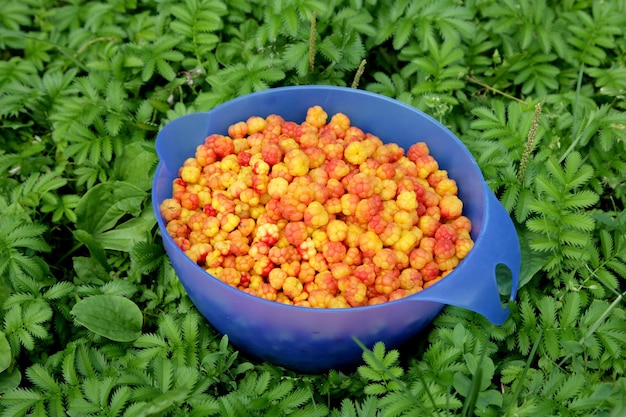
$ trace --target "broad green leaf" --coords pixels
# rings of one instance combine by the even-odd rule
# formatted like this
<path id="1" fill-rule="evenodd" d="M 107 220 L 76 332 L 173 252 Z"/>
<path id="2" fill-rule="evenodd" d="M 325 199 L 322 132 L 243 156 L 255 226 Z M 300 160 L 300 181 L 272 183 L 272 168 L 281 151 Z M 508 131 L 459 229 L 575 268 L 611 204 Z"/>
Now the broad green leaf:
<path id="1" fill-rule="evenodd" d="M 8 341 L 6 337 L 2 331 L 0 331 L 0 373 L 6 370 L 10 366 L 12 359 L 11 348 Z"/>
<path id="2" fill-rule="evenodd" d="M 131 184 L 141 189 L 146 191 L 151 188 L 154 167 L 158 161 L 155 150 L 140 142 L 133 142 L 126 146 L 123 153 L 117 157 L 114 163 L 114 174 L 117 179 Z"/>
<path id="3" fill-rule="evenodd" d="M 104 249 L 117 250 L 117 251 L 130 252 L 136 243 L 146 241 L 156 223 L 156 219 L 150 203 L 144 210 L 141 216 L 132 219 L 117 226 L 113 229 L 98 235 L 98 241 Z"/>
<path id="4" fill-rule="evenodd" d="M 102 183 L 97 185 L 88 191 L 81 199 L 76 207 L 77 223 L 77 228 L 96 236 L 100 233 L 113 228 L 122 217 L 126 215 L 138 216 L 141 212 L 141 207 L 147 196 L 146 192 L 137 186 L 125 181 L 111 181 L 113 182 Z"/>
<path id="5" fill-rule="evenodd" d="M 11 371 L 7 370 L 0 372 L 0 391 L 5 393 L 13 390 L 17 388 L 20 384 L 22 376 L 18 367 L 14 367 Z"/>
<path id="6" fill-rule="evenodd" d="M 96 240 L 93 235 L 88 232 L 80 229 L 73 232 L 74 237 L 88 248 L 90 253 L 92 257 L 96 260 L 108 271 L 111 269 L 106 256 L 103 245 Z"/>
<path id="7" fill-rule="evenodd" d="M 94 295 L 77 302 L 72 309 L 71 312 L 76 322 L 84 326 L 93 332 L 99 335 L 114 341 L 123 342 L 131 342 L 135 340 L 140 336 L 143 322 L 143 316 L 141 311 L 137 305 L 129 299 L 121 296 L 111 295 Z"/>
<path id="8" fill-rule="evenodd" d="M 107 270 L 99 261 L 91 257 L 73 257 L 73 267 L 77 277 L 77 284 L 81 284 L 102 285 L 111 279 Z"/>
<path id="9" fill-rule="evenodd" d="M 531 249 L 531 233 L 527 232 L 520 232 L 518 235 L 520 243 L 521 259 L 521 264 L 519 277 L 518 288 L 521 288 L 527 284 L 542 268 L 547 258 L 546 252 L 539 252 Z"/>

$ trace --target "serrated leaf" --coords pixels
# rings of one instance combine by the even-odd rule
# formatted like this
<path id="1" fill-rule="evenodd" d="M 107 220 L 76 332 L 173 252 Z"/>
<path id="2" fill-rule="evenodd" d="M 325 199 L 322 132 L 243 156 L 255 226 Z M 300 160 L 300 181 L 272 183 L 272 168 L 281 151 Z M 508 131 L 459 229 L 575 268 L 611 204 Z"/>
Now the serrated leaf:
<path id="1" fill-rule="evenodd" d="M 283 26 L 287 34 L 295 39 L 298 35 L 299 23 L 298 15 L 295 8 L 290 7 L 288 8 L 284 8 L 281 12 L 282 17 L 284 26 Z"/>
<path id="2" fill-rule="evenodd" d="M 599 201 L 599 197 L 596 193 L 591 190 L 582 190 L 571 194 L 565 197 L 563 208 L 569 209 L 574 208 L 588 208 L 594 205 Z"/>
<path id="3" fill-rule="evenodd" d="M 118 342 L 131 342 L 135 340 L 140 336 L 143 322 L 143 316 L 141 311 L 135 303 L 127 298 L 113 295 L 96 295 L 84 299 L 76 303 L 72 309 L 71 313 L 77 323 L 86 327 L 90 330 L 99 335 Z"/>
<path id="4" fill-rule="evenodd" d="M 35 364 L 27 369 L 26 374 L 28 378 L 34 385 L 43 390 L 54 393 L 59 393 L 61 389 L 59 385 L 52 376 L 41 364 Z"/>
<path id="5" fill-rule="evenodd" d="M 46 291 L 43 295 L 44 298 L 50 300 L 55 300 L 64 297 L 74 291 L 75 287 L 71 282 L 61 281 L 55 284 Z"/>
<path id="6" fill-rule="evenodd" d="M 327 37 L 317 46 L 318 50 L 326 59 L 332 63 L 336 63 L 340 61 L 342 57 L 342 53 L 338 46 L 334 43 L 332 37 Z"/>
<path id="7" fill-rule="evenodd" d="M 567 213 L 562 216 L 560 220 L 563 226 L 570 227 L 573 229 L 583 231 L 592 231 L 595 226 L 595 222 L 592 217 L 585 213 Z"/>
<path id="8" fill-rule="evenodd" d="M 307 42 L 301 42 L 288 45 L 283 52 L 283 60 L 287 68 L 291 68 L 295 69 L 298 76 L 303 77 L 308 73 L 308 56 L 309 46 Z"/>

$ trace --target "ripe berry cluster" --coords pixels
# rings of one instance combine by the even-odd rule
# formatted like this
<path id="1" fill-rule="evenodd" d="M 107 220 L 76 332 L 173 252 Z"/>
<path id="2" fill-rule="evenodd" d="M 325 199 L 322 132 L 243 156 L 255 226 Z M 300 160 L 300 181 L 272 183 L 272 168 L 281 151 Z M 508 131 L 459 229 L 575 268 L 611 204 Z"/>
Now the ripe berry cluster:
<path id="1" fill-rule="evenodd" d="M 365 306 L 400 299 L 430 286 L 450 273 L 473 247 L 470 219 L 462 215 L 463 203 L 458 197 L 457 185 L 438 164 L 423 141 L 413 145 L 406 152 L 395 143 L 383 143 L 380 138 L 352 125 L 346 114 L 338 113 L 330 118 L 320 105 L 308 109 L 305 121 L 301 125 L 273 114 L 265 118 L 254 116 L 230 126 L 227 135 L 211 134 L 196 150 L 195 156 L 185 161 L 172 185 L 173 195 L 159 206 L 168 232 L 186 255 L 220 280 L 250 294 L 270 300 L 299 306 L 337 308 Z"/>

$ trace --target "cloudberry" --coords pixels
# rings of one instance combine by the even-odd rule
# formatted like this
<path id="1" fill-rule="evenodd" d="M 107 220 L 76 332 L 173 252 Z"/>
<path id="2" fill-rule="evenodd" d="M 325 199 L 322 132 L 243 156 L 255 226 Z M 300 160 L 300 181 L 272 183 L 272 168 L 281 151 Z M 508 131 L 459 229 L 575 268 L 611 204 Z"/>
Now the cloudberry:
<path id="1" fill-rule="evenodd" d="M 439 167 L 437 161 L 430 155 L 424 155 L 426 156 L 421 156 L 417 158 L 414 162 L 417 169 L 417 175 L 421 178 L 426 178 L 432 173 L 438 170 Z"/>
<path id="2" fill-rule="evenodd" d="M 347 247 L 359 247 L 359 242 L 358 240 L 360 235 L 364 234 L 364 229 L 357 224 L 352 222 L 345 222 L 348 224 L 348 228 L 344 242 Z"/>
<path id="3" fill-rule="evenodd" d="M 424 156 L 429 155 L 430 152 L 428 147 L 426 143 L 422 142 L 419 142 L 412 145 L 407 152 L 407 156 L 411 161 L 415 162 L 417 158 Z"/>
<path id="4" fill-rule="evenodd" d="M 321 106 L 313 106 L 308 109 L 307 112 L 305 121 L 310 125 L 319 128 L 323 126 L 327 122 L 328 114 L 323 110 Z"/>
<path id="5" fill-rule="evenodd" d="M 345 257 L 347 251 L 345 246 L 340 242 L 325 241 L 322 246 L 322 252 L 328 263 L 333 263 L 342 261 Z"/>
<path id="6" fill-rule="evenodd" d="M 439 259 L 438 257 L 436 260 L 436 264 L 437 262 L 438 268 L 442 271 L 450 271 L 455 268 L 459 264 L 459 260 L 460 259 L 455 256 L 451 256 L 453 257 Z"/>
<path id="7" fill-rule="evenodd" d="M 438 260 L 450 258 L 455 255 L 455 244 L 450 240 L 446 239 L 442 239 L 436 241 L 433 251 L 435 256 Z"/>
<path id="8" fill-rule="evenodd" d="M 456 181 L 448 178 L 444 178 L 435 186 L 435 190 L 438 195 L 442 196 L 457 195 L 458 193 L 458 189 Z"/>
<path id="9" fill-rule="evenodd" d="M 348 144 L 349 145 L 345 148 L 344 155 L 345 160 L 355 165 L 359 165 L 365 161 L 371 154 L 371 149 L 362 142 L 361 141 L 357 142 L 356 141 Z"/>
<path id="10" fill-rule="evenodd" d="M 308 238 L 298 246 L 298 251 L 302 258 L 306 260 L 311 260 L 317 253 L 317 249 L 315 248 L 315 244 L 312 238 Z"/>
<path id="11" fill-rule="evenodd" d="M 326 156 L 325 152 L 321 149 L 316 147 L 313 147 L 304 149 L 304 154 L 308 157 L 309 163 L 310 168 L 317 168 L 323 165 L 326 160 Z"/>
<path id="12" fill-rule="evenodd" d="M 338 289 L 350 306 L 354 307 L 361 306 L 365 305 L 367 301 L 367 286 L 360 280 L 354 276 L 349 276 L 338 280 Z"/>
<path id="13" fill-rule="evenodd" d="M 307 227 L 304 222 L 300 221 L 295 222 L 289 222 L 286 226 L 284 230 L 284 234 L 288 242 L 295 247 L 299 247 L 308 237 Z"/>
<path id="14" fill-rule="evenodd" d="M 219 158 L 223 158 L 225 156 L 234 153 L 234 145 L 233 141 L 230 137 L 219 135 L 215 138 L 213 145 L 213 149 L 215 153 Z"/>
<path id="15" fill-rule="evenodd" d="M 322 289 L 317 289 L 310 292 L 307 300 L 310 306 L 314 308 L 326 308 L 331 302 L 333 298 L 331 294 L 326 291 Z"/>
<path id="16" fill-rule="evenodd" d="M 441 200 L 439 204 L 441 215 L 444 219 L 454 219 L 460 216 L 462 212 L 463 207 L 463 203 L 457 196 L 453 195 L 445 195 Z"/>
<path id="17" fill-rule="evenodd" d="M 298 149 L 294 149 L 287 152 L 284 156 L 284 161 L 287 167 L 289 174 L 293 176 L 300 176 L 305 175 L 308 173 L 310 166 L 310 162 L 308 157 L 302 150 Z"/>
<path id="18" fill-rule="evenodd" d="M 346 187 L 346 189 L 348 192 L 357 196 L 360 198 L 367 198 L 372 196 L 374 192 L 373 187 L 373 183 L 372 179 L 369 175 L 361 173 L 356 173 L 350 180 Z"/>
<path id="19" fill-rule="evenodd" d="M 282 289 L 284 283 L 287 278 L 287 273 L 279 268 L 273 268 L 268 275 L 268 282 L 274 289 L 278 290 Z"/>
<path id="20" fill-rule="evenodd" d="M 261 154 L 264 161 L 271 166 L 276 164 L 282 161 L 283 153 L 280 147 L 276 143 L 268 142 L 263 142 L 261 150 Z"/>
<path id="21" fill-rule="evenodd" d="M 282 178 L 290 182 L 294 177 L 290 174 L 286 165 L 284 162 L 279 162 L 271 166 L 269 175 L 270 179 L 278 178 Z"/>
<path id="22" fill-rule="evenodd" d="M 455 243 L 455 248 L 456 256 L 460 259 L 464 259 L 473 247 L 474 243 L 472 239 L 468 238 L 458 238 Z"/>
<path id="23" fill-rule="evenodd" d="M 267 122 L 264 118 L 256 116 L 251 116 L 253 117 L 248 118 L 246 122 L 247 128 L 247 133 L 249 134 L 253 134 L 258 132 L 262 132 L 265 128 L 267 124 Z"/>
<path id="24" fill-rule="evenodd" d="M 261 242 L 271 245 L 277 242 L 279 238 L 279 229 L 277 225 L 271 223 L 267 223 L 258 227 L 255 233 L 254 239 Z"/>
<path id="25" fill-rule="evenodd" d="M 323 254 L 318 252 L 308 260 L 312 267 L 318 272 L 323 272 L 328 270 L 328 263 L 323 255 Z"/>
<path id="26" fill-rule="evenodd" d="M 179 218 L 181 213 L 181 205 L 179 201 L 175 199 L 172 198 L 164 200 L 159 207 L 161 215 L 166 222 Z"/>
<path id="27" fill-rule="evenodd" d="M 302 149 L 315 148 L 317 147 L 319 138 L 317 133 L 315 132 L 306 132 L 301 135 L 299 139 L 299 142 Z"/>
<path id="28" fill-rule="evenodd" d="M 298 277 L 299 281 L 304 284 L 314 281 L 316 273 L 315 269 L 312 267 L 310 263 L 305 261 L 300 264 L 300 270 L 297 277 Z"/>
<path id="29" fill-rule="evenodd" d="M 325 153 L 328 160 L 343 160 L 344 152 L 344 144 L 337 142 L 333 142 L 324 145 L 322 149 L 323 149 Z"/>
<path id="30" fill-rule="evenodd" d="M 286 179 L 279 177 L 270 180 L 267 186 L 267 193 L 274 199 L 278 199 L 287 192 L 288 187 L 289 183 Z"/>
<path id="31" fill-rule="evenodd" d="M 283 281 L 282 290 L 285 295 L 291 299 L 298 298 L 296 297 L 300 296 L 303 290 L 303 284 L 296 277 L 290 276 Z"/>
<path id="32" fill-rule="evenodd" d="M 361 253 L 359 249 L 355 247 L 348 247 L 343 262 L 347 264 L 347 265 L 354 266 L 360 265 L 362 261 Z"/>
<path id="33" fill-rule="evenodd" d="M 348 225 L 342 220 L 335 219 L 328 222 L 326 228 L 326 232 L 329 240 L 333 242 L 340 242 L 346 239 L 348 229 Z"/>
<path id="34" fill-rule="evenodd" d="M 278 293 L 276 289 L 272 287 L 269 283 L 268 283 L 263 282 L 259 287 L 257 291 L 257 295 L 262 298 L 266 299 L 270 301 L 276 301 Z"/>
<path id="35" fill-rule="evenodd" d="M 419 218 L 418 223 L 420 229 L 425 236 L 433 237 L 435 233 L 440 224 L 439 221 L 430 216 L 426 215 Z"/>
<path id="36" fill-rule="evenodd" d="M 294 251 L 296 251 L 293 260 L 289 262 L 286 262 L 280 265 L 281 269 L 283 269 L 289 276 L 296 277 L 299 275 L 301 268 L 301 259 L 297 252 L 296 248 L 293 248 Z"/>
<path id="37" fill-rule="evenodd" d="M 432 261 L 429 261 L 422 269 L 421 267 L 420 272 L 422 276 L 424 281 L 429 281 L 434 279 L 438 277 L 440 272 L 439 267 L 436 262 Z"/>
<path id="38" fill-rule="evenodd" d="M 414 248 L 421 237 L 421 234 L 417 233 L 413 228 L 409 230 L 401 230 L 399 239 L 392 244 L 393 249 L 405 253 L 409 253 Z"/>
<path id="39" fill-rule="evenodd" d="M 329 223 L 329 216 L 323 204 L 318 201 L 312 201 L 305 210 L 304 215 L 304 221 L 307 226 L 322 227 Z"/>
<path id="40" fill-rule="evenodd" d="M 336 278 L 332 274 L 329 270 L 325 270 L 318 273 L 316 276 L 314 281 L 318 288 L 324 290 L 333 296 L 337 294 L 338 290 L 338 282 Z"/>
<path id="41" fill-rule="evenodd" d="M 329 197 L 329 193 L 327 189 L 324 185 L 317 183 L 313 183 L 310 185 L 310 189 L 313 200 L 318 202 L 322 204 L 322 205 L 326 202 Z"/>
<path id="42" fill-rule="evenodd" d="M 202 144 L 196 147 L 195 158 L 199 165 L 203 167 L 209 165 L 213 163 L 217 160 L 217 155 L 212 147 L 205 144 Z"/>
<path id="43" fill-rule="evenodd" d="M 359 201 L 354 214 L 356 221 L 360 223 L 365 225 L 369 223 L 376 214 L 378 214 L 382 206 L 382 202 L 377 195 L 374 195 L 370 198 L 366 198 Z"/>
<path id="44" fill-rule="evenodd" d="M 232 138 L 241 138 L 245 137 L 248 133 L 248 127 L 246 123 L 246 122 L 241 121 L 229 126 L 228 129 L 228 135 Z"/>
<path id="45" fill-rule="evenodd" d="M 400 287 L 399 272 L 396 270 L 384 270 L 376 277 L 374 285 L 377 292 L 381 294 L 388 295 Z"/>
<path id="46" fill-rule="evenodd" d="M 384 248 L 378 252 L 374 255 L 372 259 L 375 265 L 384 270 L 388 270 L 396 268 L 396 256 L 395 252 L 391 249 L 387 248 Z"/>
<path id="47" fill-rule="evenodd" d="M 400 284 L 400 288 L 407 290 L 415 290 L 422 287 L 423 282 L 421 274 L 418 269 L 410 268 L 406 268 L 401 271 L 398 279 Z"/>
<path id="48" fill-rule="evenodd" d="M 362 253 L 366 256 L 373 256 L 383 248 L 383 243 L 379 237 L 374 233 L 370 231 L 367 231 L 358 237 L 358 246 Z"/>
<path id="49" fill-rule="evenodd" d="M 199 167 L 193 166 L 185 166 L 180 170 L 180 175 L 181 179 L 187 183 L 197 183 L 199 180 L 201 175 L 201 171 Z"/>

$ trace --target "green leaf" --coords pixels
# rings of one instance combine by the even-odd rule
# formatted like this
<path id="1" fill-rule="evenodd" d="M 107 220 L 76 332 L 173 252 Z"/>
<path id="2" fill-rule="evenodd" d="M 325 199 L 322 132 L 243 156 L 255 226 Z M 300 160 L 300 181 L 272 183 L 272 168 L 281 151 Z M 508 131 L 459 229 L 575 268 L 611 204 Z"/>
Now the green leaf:
<path id="1" fill-rule="evenodd" d="M 111 279 L 107 271 L 108 263 L 106 263 L 107 268 L 99 261 L 97 259 L 89 257 L 73 257 L 73 267 L 77 277 L 77 284 L 82 284 L 80 283 L 95 285 L 102 285 Z M 102 260 L 106 262 L 106 258 Z"/>
<path id="2" fill-rule="evenodd" d="M 154 149 L 141 142 L 134 142 L 129 144 L 124 148 L 124 152 L 116 157 L 113 167 L 114 174 L 117 179 L 131 184 L 145 191 L 151 189 L 153 175 L 153 171 L 158 161 L 158 158 Z"/>
<path id="3" fill-rule="evenodd" d="M 88 232 L 84 230 L 77 230 L 73 231 L 73 236 L 87 247 L 92 257 L 107 271 L 111 270 L 103 245 L 95 239 L 93 235 Z"/>
<path id="4" fill-rule="evenodd" d="M 11 348 L 7 339 L 2 331 L 0 331 L 0 373 L 4 372 L 11 364 L 12 360 Z"/>
<path id="5" fill-rule="evenodd" d="M 542 268 L 548 256 L 543 252 L 536 252 L 531 249 L 532 233 L 524 232 L 520 232 L 518 235 L 520 242 L 521 259 L 522 259 L 519 278 L 518 288 L 521 288 L 527 284 Z"/>
<path id="6" fill-rule="evenodd" d="M 130 252 L 135 244 L 139 242 L 146 241 L 151 234 L 152 230 L 156 224 L 156 219 L 150 203 L 144 210 L 141 215 L 118 225 L 114 229 L 101 233 L 97 237 L 98 243 L 102 245 L 103 249 L 118 250 L 116 251 Z"/>
<path id="7" fill-rule="evenodd" d="M 114 227 L 118 220 L 127 215 L 139 216 L 141 212 L 141 206 L 148 195 L 145 191 L 130 183 L 123 181 L 112 181 L 106 183 L 98 184 L 87 192 L 81 199 L 76 208 L 77 222 L 76 227 L 95 236 L 96 240 L 99 234 Z"/>
<path id="8" fill-rule="evenodd" d="M 124 297 L 113 295 L 95 295 L 77 302 L 72 309 L 71 312 L 76 322 L 84 326 L 93 332 L 99 335 L 118 342 L 131 342 L 137 339 L 141 334 L 143 319 L 142 313 L 138 306 L 132 301 Z"/>
<path id="9" fill-rule="evenodd" d="M 18 367 L 14 367 L 11 371 L 5 370 L 4 372 L 0 372 L 0 393 L 6 393 L 12 391 L 18 388 L 20 384 L 22 377 L 20 371 Z"/>

